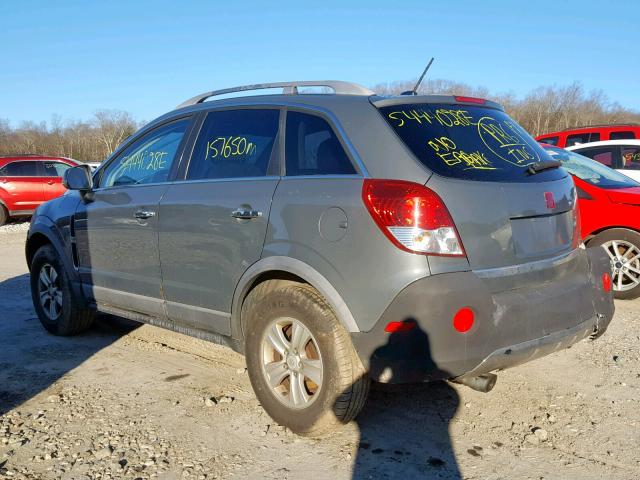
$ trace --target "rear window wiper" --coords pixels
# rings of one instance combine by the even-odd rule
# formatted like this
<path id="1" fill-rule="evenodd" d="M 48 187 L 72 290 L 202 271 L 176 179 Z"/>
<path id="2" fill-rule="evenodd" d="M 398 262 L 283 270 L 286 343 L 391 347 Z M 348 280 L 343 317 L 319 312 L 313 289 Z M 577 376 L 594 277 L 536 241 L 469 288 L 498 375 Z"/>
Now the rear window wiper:
<path id="1" fill-rule="evenodd" d="M 546 170 L 560 167 L 563 164 L 559 161 L 553 160 L 546 161 L 542 161 L 533 163 L 529 165 L 527 169 L 527 174 L 534 175 L 541 172 Z"/>

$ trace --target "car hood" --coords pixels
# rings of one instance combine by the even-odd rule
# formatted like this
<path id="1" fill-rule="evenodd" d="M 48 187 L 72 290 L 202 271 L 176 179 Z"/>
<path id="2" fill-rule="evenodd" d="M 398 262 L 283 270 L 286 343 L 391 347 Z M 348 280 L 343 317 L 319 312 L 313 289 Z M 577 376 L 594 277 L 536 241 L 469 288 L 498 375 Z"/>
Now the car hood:
<path id="1" fill-rule="evenodd" d="M 613 189 L 607 190 L 607 196 L 611 202 L 616 203 L 628 204 L 633 205 L 640 205 L 640 187 L 629 187 L 631 188 Z"/>

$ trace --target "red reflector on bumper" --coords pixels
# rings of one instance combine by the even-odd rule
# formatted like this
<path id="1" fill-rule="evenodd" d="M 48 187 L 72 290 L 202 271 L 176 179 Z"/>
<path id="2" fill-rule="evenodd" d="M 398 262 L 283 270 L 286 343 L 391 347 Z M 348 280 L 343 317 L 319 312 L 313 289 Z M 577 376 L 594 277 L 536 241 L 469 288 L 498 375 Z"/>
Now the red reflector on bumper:
<path id="1" fill-rule="evenodd" d="M 389 322 L 385 328 L 385 332 L 392 333 L 407 332 L 413 329 L 418 324 L 413 320 L 408 320 L 404 321 L 395 321 Z"/>
<path id="2" fill-rule="evenodd" d="M 611 277 L 609 273 L 606 272 L 602 274 L 602 282 L 603 290 L 608 293 L 611 291 L 612 287 L 612 282 Z"/>
<path id="3" fill-rule="evenodd" d="M 456 330 L 461 333 L 465 333 L 471 329 L 474 323 L 474 313 L 472 309 L 468 307 L 463 307 L 456 313 L 453 319 L 453 325 Z"/>

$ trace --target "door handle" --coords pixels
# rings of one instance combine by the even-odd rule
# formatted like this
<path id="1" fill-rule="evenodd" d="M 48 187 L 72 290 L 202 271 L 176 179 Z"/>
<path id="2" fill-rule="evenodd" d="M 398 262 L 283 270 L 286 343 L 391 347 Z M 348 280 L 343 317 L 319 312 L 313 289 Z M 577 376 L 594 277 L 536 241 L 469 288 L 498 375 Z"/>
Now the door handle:
<path id="1" fill-rule="evenodd" d="M 262 216 L 262 212 L 257 210 L 242 209 L 241 208 L 234 210 L 231 214 L 232 217 L 238 219 L 250 219 L 257 218 Z"/>
<path id="2" fill-rule="evenodd" d="M 157 212 L 151 211 L 139 210 L 134 213 L 134 217 L 137 219 L 141 219 L 142 220 L 150 218 L 155 216 Z"/>

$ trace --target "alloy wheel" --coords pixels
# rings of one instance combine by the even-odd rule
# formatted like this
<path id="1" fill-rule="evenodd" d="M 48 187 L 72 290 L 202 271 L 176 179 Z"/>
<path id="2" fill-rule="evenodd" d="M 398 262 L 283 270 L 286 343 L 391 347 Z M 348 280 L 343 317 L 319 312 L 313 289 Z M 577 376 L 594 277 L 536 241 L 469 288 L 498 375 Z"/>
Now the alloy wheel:
<path id="1" fill-rule="evenodd" d="M 63 296 L 60 281 L 60 276 L 56 270 L 51 264 L 46 263 L 41 266 L 38 281 L 38 293 L 41 307 L 50 321 L 57 321 L 62 314 Z"/>
<path id="2" fill-rule="evenodd" d="M 613 289 L 620 292 L 630 290 L 634 288 L 640 284 L 640 249 L 633 244 L 623 240 L 612 240 L 601 244 L 609 256 L 613 275 Z"/>
<path id="3" fill-rule="evenodd" d="M 265 332 L 261 344 L 262 373 L 272 392 L 278 400 L 290 408 L 298 409 L 305 408 L 312 404 L 318 396 L 322 387 L 323 377 L 323 364 L 318 344 L 312 333 L 303 323 L 296 319 L 288 317 L 281 317 L 273 321 Z"/>

